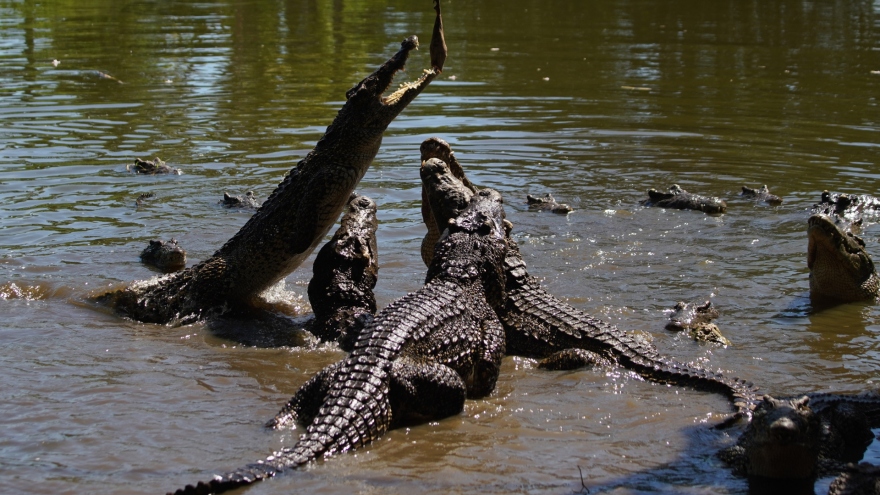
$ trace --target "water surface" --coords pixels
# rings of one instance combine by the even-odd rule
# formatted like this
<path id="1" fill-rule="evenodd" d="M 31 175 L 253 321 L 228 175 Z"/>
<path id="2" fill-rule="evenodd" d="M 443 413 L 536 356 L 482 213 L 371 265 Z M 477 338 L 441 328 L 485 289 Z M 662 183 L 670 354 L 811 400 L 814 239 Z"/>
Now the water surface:
<path id="1" fill-rule="evenodd" d="M 772 395 L 813 391 L 856 391 L 875 387 L 880 366 L 880 313 L 874 304 L 847 304 L 817 312 L 807 300 L 806 218 L 822 191 L 878 194 L 880 144 L 880 4 L 867 1 L 647 1 L 511 2 L 446 1 L 444 7 L 449 58 L 443 74 L 390 126 L 377 159 L 358 189 L 379 203 L 380 307 L 420 286 L 425 271 L 418 252 L 422 235 L 417 146 L 430 135 L 449 140 L 473 182 L 500 190 L 530 271 L 559 297 L 628 331 L 641 332 L 669 355 L 752 380 Z M 187 249 L 191 265 L 209 256 L 247 220 L 249 214 L 219 207 L 223 192 L 267 196 L 290 168 L 310 150 L 340 107 L 346 90 L 395 52 L 402 38 L 417 33 L 426 44 L 433 20 L 430 3 L 357 1 L 51 2 L 0 1 L 0 369 L 0 483 L 11 493 L 160 493 L 258 459 L 297 440 L 298 431 L 270 432 L 261 427 L 310 375 L 344 355 L 335 347 L 250 349 L 212 335 L 203 325 L 172 327 L 135 323 L 82 302 L 89 294 L 156 275 L 137 259 L 149 239 L 174 237 Z M 246 493 L 576 493 L 585 485 L 598 493 L 745 493 L 747 487 L 712 456 L 739 431 L 720 433 L 706 427 L 730 409 L 722 396 L 645 382 L 622 369 L 543 372 L 529 359 L 506 358 L 496 393 L 484 400 L 468 401 L 463 415 L 391 433 L 367 449 L 255 486 Z M 664 310 L 680 300 L 708 300 L 722 312 L 717 324 L 734 345 L 726 348 L 698 343 L 663 329 Z M 728 214 L 718 215 L 640 207 L 646 189 L 672 185 L 728 200 Z M 185 172 L 178 176 L 133 176 L 125 167 L 136 157 L 157 157 Z M 567 217 L 528 211 L 524 196 L 550 192 L 576 209 Z M 306 313 L 310 262 L 287 278 L 284 298 Z M 780 208 L 758 205 L 736 197 L 743 185 L 765 185 L 786 199 Z M 429 62 L 426 49 L 415 53 L 403 78 L 414 79 Z M 878 226 L 864 230 L 869 252 L 878 257 Z M 142 192 L 156 197 L 135 207 Z"/>

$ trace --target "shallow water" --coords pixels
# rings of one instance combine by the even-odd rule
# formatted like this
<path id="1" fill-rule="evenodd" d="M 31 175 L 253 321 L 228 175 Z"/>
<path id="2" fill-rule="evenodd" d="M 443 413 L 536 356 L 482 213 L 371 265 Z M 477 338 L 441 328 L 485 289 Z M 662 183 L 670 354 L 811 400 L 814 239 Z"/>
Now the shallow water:
<path id="1" fill-rule="evenodd" d="M 773 395 L 876 388 L 880 366 L 880 312 L 875 304 L 847 304 L 816 312 L 807 298 L 806 217 L 822 191 L 878 194 L 880 144 L 880 4 L 865 1 L 697 2 L 600 1 L 594 2 L 444 2 L 449 59 L 442 75 L 389 127 L 380 153 L 358 189 L 379 203 L 380 307 L 419 287 L 425 271 L 417 250 L 424 232 L 419 210 L 418 145 L 435 134 L 450 141 L 473 182 L 500 190 L 530 271 L 555 295 L 592 314 L 649 338 L 666 354 L 752 380 Z M 258 459 L 296 440 L 298 431 L 270 432 L 261 427 L 310 375 L 343 355 L 334 347 L 258 349 L 219 339 L 200 324 L 175 328 L 131 322 L 83 302 L 89 294 L 155 275 L 137 256 L 150 239 L 174 237 L 188 250 L 190 265 L 209 256 L 247 220 L 248 214 L 219 207 L 223 192 L 267 196 L 291 167 L 310 150 L 341 105 L 346 91 L 394 52 L 405 35 L 418 34 L 426 44 L 433 20 L 429 2 L 309 1 L 168 3 L 95 1 L 42 4 L 0 0 L 0 369 L 0 486 L 12 493 L 160 493 Z M 717 433 L 706 426 L 730 410 L 723 396 L 644 382 L 625 370 L 541 371 L 528 359 L 506 358 L 496 393 L 484 400 L 468 402 L 463 415 L 391 433 L 370 448 L 252 487 L 246 493 L 575 493 L 585 485 L 597 493 L 745 493 L 747 487 L 711 455 L 738 432 Z M 663 329 L 664 311 L 680 300 L 710 300 L 721 312 L 718 325 L 733 346 L 703 345 Z M 728 213 L 719 216 L 638 206 L 647 189 L 672 185 L 728 199 Z M 157 157 L 184 171 L 180 176 L 133 176 L 125 168 L 136 157 Z M 527 210 L 524 195 L 550 193 L 576 210 L 565 217 Z M 306 312 L 310 262 L 287 278 L 285 299 Z M 736 197 L 742 185 L 764 185 L 786 199 L 781 207 L 762 206 Z M 426 49 L 414 54 L 404 78 L 413 79 L 428 62 Z M 870 253 L 879 256 L 877 225 L 863 232 Z M 149 191 L 156 197 L 136 208 L 136 197 Z"/>

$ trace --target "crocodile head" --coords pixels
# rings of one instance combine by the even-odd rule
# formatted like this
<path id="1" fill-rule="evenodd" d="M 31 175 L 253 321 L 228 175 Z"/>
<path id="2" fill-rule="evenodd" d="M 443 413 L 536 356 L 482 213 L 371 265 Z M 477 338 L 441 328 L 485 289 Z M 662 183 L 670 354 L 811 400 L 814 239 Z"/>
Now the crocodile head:
<path id="1" fill-rule="evenodd" d="M 373 150 L 378 149 L 384 131 L 394 119 L 417 95 L 421 93 L 440 72 L 441 68 L 436 66 L 425 70 L 417 80 L 401 84 L 397 90 L 386 96 L 384 94 L 392 84 L 395 74 L 403 70 L 411 51 L 418 49 L 420 40 L 415 36 L 411 36 L 402 41 L 400 50 L 375 71 L 347 91 L 345 104 L 321 140 L 330 143 L 338 142 L 332 139 L 337 132 L 346 132 L 345 142 L 349 145 L 361 146 L 351 151 L 376 154 Z M 442 43 L 432 43 L 430 47 L 432 60 L 446 56 L 446 46 Z M 439 39 L 443 37 L 442 26 L 436 26 L 432 38 Z M 360 143 L 351 141 L 357 136 L 351 136 L 352 130 L 360 129 Z M 320 149 L 320 142 L 316 150 Z"/>
<path id="2" fill-rule="evenodd" d="M 836 215 L 832 217 L 824 214 L 813 214 L 808 221 L 808 266 L 810 270 L 810 291 L 812 299 L 845 301 L 868 300 L 876 298 L 880 289 L 880 281 L 871 258 L 865 249 L 865 243 L 861 238 L 847 231 L 847 222 Z"/>
<path id="3" fill-rule="evenodd" d="M 447 164 L 440 159 L 432 158 L 422 164 L 420 171 L 425 191 L 431 203 L 431 209 L 438 225 L 443 225 L 445 229 L 434 247 L 427 277 L 429 281 L 440 276 L 454 277 L 460 281 L 481 279 L 488 300 L 493 305 L 503 302 L 505 279 L 503 262 L 507 249 L 506 237 L 512 226 L 506 219 L 501 194 L 491 189 L 483 189 L 475 193 L 466 187 L 450 170 Z"/>
<path id="4" fill-rule="evenodd" d="M 743 435 L 745 449 L 748 461 L 746 469 L 748 477 L 802 479 L 813 478 L 816 474 L 820 448 L 821 430 L 821 421 L 809 406 L 809 398 L 805 396 L 790 400 L 779 400 L 769 396 L 764 396 L 763 400 L 757 407 L 747 430 Z"/>
<path id="5" fill-rule="evenodd" d="M 178 245 L 178 241 L 174 238 L 169 241 L 157 240 L 151 240 L 148 246 L 142 252 L 140 256 L 143 262 L 154 266 L 165 272 L 172 272 L 183 269 L 186 265 L 186 251 Z"/>

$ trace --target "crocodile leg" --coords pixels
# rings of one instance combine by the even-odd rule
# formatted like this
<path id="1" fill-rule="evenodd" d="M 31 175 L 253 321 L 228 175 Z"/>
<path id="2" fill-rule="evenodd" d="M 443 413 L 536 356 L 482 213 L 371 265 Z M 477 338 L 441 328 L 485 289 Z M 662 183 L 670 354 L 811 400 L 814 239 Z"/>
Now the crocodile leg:
<path id="1" fill-rule="evenodd" d="M 342 363 L 338 362 L 324 368 L 302 385 L 292 398 L 286 403 L 275 417 L 266 423 L 265 427 L 277 429 L 298 422 L 302 424 L 310 424 L 317 414 L 328 393 L 332 377 Z"/>
<path id="2" fill-rule="evenodd" d="M 467 392 L 464 382 L 459 374 L 447 366 L 439 363 L 419 363 L 409 359 L 398 359 L 392 368 L 390 394 L 395 426 L 420 423 L 442 419 L 462 412 Z"/>

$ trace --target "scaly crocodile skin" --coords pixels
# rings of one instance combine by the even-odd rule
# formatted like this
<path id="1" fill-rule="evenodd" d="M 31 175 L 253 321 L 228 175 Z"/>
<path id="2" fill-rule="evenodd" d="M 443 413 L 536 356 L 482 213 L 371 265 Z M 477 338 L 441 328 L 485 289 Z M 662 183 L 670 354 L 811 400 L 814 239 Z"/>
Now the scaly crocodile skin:
<path id="1" fill-rule="evenodd" d="M 756 388 L 750 383 L 691 365 L 687 365 L 662 356 L 647 342 L 632 337 L 617 328 L 562 302 L 542 288 L 537 280 L 529 275 L 517 245 L 512 239 L 508 239 L 508 254 L 504 261 L 507 297 L 503 304 L 494 307 L 505 328 L 508 354 L 544 358 L 543 367 L 561 369 L 608 359 L 636 372 L 652 381 L 690 386 L 700 389 L 722 392 L 731 398 L 738 413 L 724 424 L 748 413 L 757 401 Z M 432 177 L 436 194 L 423 189 L 423 197 L 427 199 L 428 213 L 423 216 L 433 220 L 437 226 L 443 225 L 465 205 L 472 194 L 473 186 L 459 180 L 457 171 L 445 166 L 442 157 L 453 156 L 448 144 L 436 138 L 431 138 L 428 146 L 422 144 L 422 177 Z M 423 240 L 423 247 L 431 244 L 432 238 Z M 431 237 L 436 229 L 430 229 L 426 237 Z M 463 178 L 463 171 L 458 164 L 457 168 Z"/>
<path id="2" fill-rule="evenodd" d="M 399 51 L 378 69 L 347 92 L 347 101 L 311 152 L 296 165 L 247 223 L 210 258 L 195 266 L 155 282 L 135 282 L 124 289 L 108 293 L 95 299 L 113 305 L 120 313 L 139 321 L 159 323 L 186 323 L 199 319 L 209 310 L 221 311 L 225 308 L 248 304 L 257 296 L 297 268 L 318 245 L 338 218 L 354 189 L 365 173 L 378 151 L 384 131 L 390 123 L 436 76 L 438 71 L 429 69 L 415 82 L 406 84 L 387 97 L 381 96 L 391 83 L 395 73 L 403 68 L 410 52 L 418 47 L 418 39 L 413 36 L 404 40 Z"/>
<path id="3" fill-rule="evenodd" d="M 295 421 L 307 423 L 306 432 L 293 448 L 285 448 L 262 461 L 180 490 L 178 494 L 216 493 L 261 480 L 320 458 L 359 448 L 375 440 L 397 425 L 442 418 L 461 412 L 466 397 L 483 397 L 494 389 L 504 351 L 504 330 L 490 304 L 498 304 L 503 298 L 504 273 L 501 265 L 506 251 L 504 220 L 501 197 L 497 192 L 486 189 L 473 196 L 471 203 L 448 227 L 436 248 L 425 286 L 391 304 L 376 315 L 361 332 L 350 355 L 345 359 L 324 369 L 307 382 L 268 425 L 279 428 Z"/>

